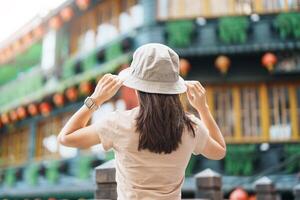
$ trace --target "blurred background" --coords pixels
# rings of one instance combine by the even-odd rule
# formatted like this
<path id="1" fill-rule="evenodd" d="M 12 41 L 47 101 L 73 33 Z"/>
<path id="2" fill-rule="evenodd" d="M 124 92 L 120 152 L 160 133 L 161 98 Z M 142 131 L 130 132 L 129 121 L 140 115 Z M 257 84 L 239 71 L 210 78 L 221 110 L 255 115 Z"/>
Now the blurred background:
<path id="1" fill-rule="evenodd" d="M 279 199 L 293 199 L 293 187 L 300 182 L 300 15 L 300 0 L 64 0 L 42 1 L 35 0 L 21 1 L 14 0 L 3 2 L 0 11 L 0 182 L 0 199 L 82 199 L 93 198 L 94 189 L 93 168 L 115 157 L 113 152 L 105 153 L 101 145 L 96 145 L 89 149 L 80 150 L 59 145 L 56 140 L 59 131 L 72 114 L 83 104 L 83 100 L 92 92 L 98 79 L 105 73 L 116 73 L 130 64 L 134 50 L 140 45 L 151 42 L 157 42 L 169 45 L 180 55 L 180 74 L 188 80 L 198 80 L 206 87 L 209 106 L 226 139 L 228 145 L 227 155 L 223 160 L 217 161 L 208 160 L 201 156 L 192 156 L 186 172 L 186 177 L 182 192 L 184 198 L 194 198 L 193 175 L 207 167 L 222 175 L 224 198 L 237 195 L 243 199 L 254 199 L 254 182 L 265 175 L 274 183 Z M 90 123 L 100 120 L 105 113 L 118 109 L 130 109 L 138 105 L 134 91 L 127 88 L 121 88 L 117 95 L 95 112 Z M 190 112 L 194 112 L 187 103 L 186 98 L 182 95 L 182 100 L 186 109 Z"/>

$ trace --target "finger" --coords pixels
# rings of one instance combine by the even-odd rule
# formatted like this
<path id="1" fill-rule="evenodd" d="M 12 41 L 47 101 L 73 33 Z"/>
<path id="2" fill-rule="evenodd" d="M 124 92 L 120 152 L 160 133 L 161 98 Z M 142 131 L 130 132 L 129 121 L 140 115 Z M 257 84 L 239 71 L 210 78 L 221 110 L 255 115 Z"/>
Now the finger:
<path id="1" fill-rule="evenodd" d="M 110 87 L 114 87 L 113 86 L 118 84 L 118 80 L 114 79 L 107 79 L 109 80 L 104 83 L 103 84 L 103 89 L 109 89 Z"/>
<path id="2" fill-rule="evenodd" d="M 204 91 L 203 86 L 202 88 L 200 84 L 198 81 L 195 85 L 196 89 L 197 87 L 198 92 L 203 93 L 204 93 Z"/>
<path id="3" fill-rule="evenodd" d="M 203 86 L 199 81 L 198 84 L 203 92 L 205 92 L 205 88 Z"/>

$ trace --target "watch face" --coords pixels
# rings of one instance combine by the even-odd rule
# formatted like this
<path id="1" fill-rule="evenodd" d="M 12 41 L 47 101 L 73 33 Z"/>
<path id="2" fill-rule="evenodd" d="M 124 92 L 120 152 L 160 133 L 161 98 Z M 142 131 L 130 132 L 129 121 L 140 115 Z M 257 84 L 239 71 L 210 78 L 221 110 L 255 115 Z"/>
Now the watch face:
<path id="1" fill-rule="evenodd" d="M 86 106 L 89 108 L 91 108 L 93 106 L 93 102 L 92 99 L 88 98 L 87 98 L 85 102 Z"/>

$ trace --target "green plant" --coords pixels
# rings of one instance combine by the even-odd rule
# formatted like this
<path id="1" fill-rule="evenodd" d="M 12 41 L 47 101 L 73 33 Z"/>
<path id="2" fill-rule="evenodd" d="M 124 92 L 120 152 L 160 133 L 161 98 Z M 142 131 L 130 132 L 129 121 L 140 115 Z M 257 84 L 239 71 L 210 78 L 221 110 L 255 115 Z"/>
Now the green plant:
<path id="1" fill-rule="evenodd" d="M 38 176 L 39 176 L 38 172 L 39 168 L 39 165 L 35 163 L 32 164 L 26 167 L 25 171 L 24 175 L 25 173 L 25 179 L 28 184 L 32 186 L 37 185 L 38 181 Z"/>
<path id="2" fill-rule="evenodd" d="M 52 162 L 48 164 L 46 172 L 46 177 L 49 182 L 53 184 L 54 184 L 58 181 L 59 177 L 59 170 L 58 172 L 59 165 L 59 161 L 52 161 Z"/>
<path id="3" fill-rule="evenodd" d="M 277 16 L 274 23 L 275 26 L 279 32 L 279 34 L 282 39 L 286 39 L 290 37 L 292 38 L 299 39 L 300 39 L 300 13 L 292 12 L 294 13 L 282 13 Z"/>
<path id="4" fill-rule="evenodd" d="M 225 172 L 230 175 L 244 175 L 248 176 L 252 174 L 253 172 L 253 165 L 256 158 L 255 153 L 256 150 L 255 145 L 228 145 L 227 148 L 227 154 L 225 158 Z"/>
<path id="5" fill-rule="evenodd" d="M 93 158 L 90 156 L 83 156 L 85 157 L 80 157 L 78 161 L 77 160 L 78 164 L 78 169 L 76 174 L 78 178 L 82 179 L 86 179 L 90 177 L 90 173 L 92 168 L 91 166 L 92 160 Z"/>
<path id="6" fill-rule="evenodd" d="M 236 43 L 245 43 L 247 40 L 247 31 L 249 26 L 249 22 L 247 18 L 243 16 L 235 16 L 233 17 L 223 17 L 219 19 L 219 28 L 218 26 L 219 34 L 219 39 L 223 42 L 227 44 Z"/>
<path id="7" fill-rule="evenodd" d="M 180 47 L 180 48 L 184 47 L 188 47 L 191 43 L 192 39 L 192 34 L 194 31 L 195 27 L 193 21 L 189 20 L 181 20 L 179 21 L 173 21 L 167 22 L 166 26 L 166 30 L 168 37 L 168 42 L 167 40 L 168 45 L 175 47 Z"/>
<path id="8" fill-rule="evenodd" d="M 187 167 L 185 171 L 185 176 L 191 176 L 193 172 L 193 170 L 195 166 L 197 161 L 197 157 L 194 155 L 192 155 L 190 159 Z"/>
<path id="9" fill-rule="evenodd" d="M 97 63 L 96 51 L 94 51 L 92 52 L 83 59 L 83 66 L 84 70 L 87 70 L 91 68 L 95 67 L 95 66 Z"/>
<path id="10" fill-rule="evenodd" d="M 291 173 L 296 172 L 300 170 L 300 145 L 298 144 L 289 144 L 284 146 L 284 151 L 286 160 L 288 160 L 292 159 L 293 161 L 286 166 L 286 171 L 287 173 Z"/>
<path id="11" fill-rule="evenodd" d="M 6 168 L 4 182 L 6 186 L 10 187 L 14 186 L 14 185 L 16 181 L 16 169 L 12 168 L 8 168 L 7 170 Z"/>
<path id="12" fill-rule="evenodd" d="M 68 78 L 75 74 L 75 69 L 74 71 L 75 63 L 76 63 L 75 59 L 71 58 L 70 58 L 66 60 L 65 61 L 63 65 L 62 73 L 62 77 L 66 79 L 67 78 Z"/>
<path id="13" fill-rule="evenodd" d="M 121 43 L 120 41 L 118 41 L 111 43 L 105 50 L 105 61 L 110 61 L 114 59 L 123 54 Z"/>

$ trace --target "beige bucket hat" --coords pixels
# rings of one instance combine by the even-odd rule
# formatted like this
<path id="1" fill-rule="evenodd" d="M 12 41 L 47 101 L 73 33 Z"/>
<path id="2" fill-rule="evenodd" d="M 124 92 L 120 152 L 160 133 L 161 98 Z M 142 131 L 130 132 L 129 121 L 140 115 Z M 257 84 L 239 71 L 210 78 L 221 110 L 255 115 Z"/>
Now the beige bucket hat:
<path id="1" fill-rule="evenodd" d="M 172 49 L 165 45 L 157 43 L 150 43 L 140 47 L 135 51 L 133 55 L 133 59 L 130 67 L 123 70 L 118 75 L 120 79 L 124 80 L 123 85 L 141 91 L 149 93 L 170 94 L 178 94 L 183 93 L 187 90 L 184 80 L 180 77 L 179 72 L 179 56 Z"/>

